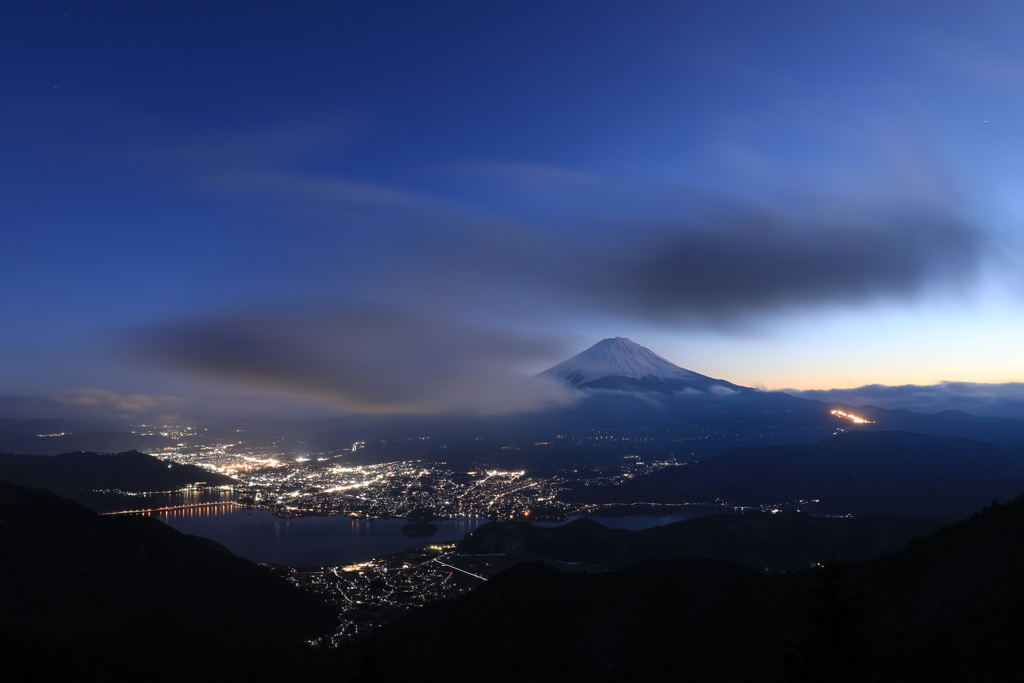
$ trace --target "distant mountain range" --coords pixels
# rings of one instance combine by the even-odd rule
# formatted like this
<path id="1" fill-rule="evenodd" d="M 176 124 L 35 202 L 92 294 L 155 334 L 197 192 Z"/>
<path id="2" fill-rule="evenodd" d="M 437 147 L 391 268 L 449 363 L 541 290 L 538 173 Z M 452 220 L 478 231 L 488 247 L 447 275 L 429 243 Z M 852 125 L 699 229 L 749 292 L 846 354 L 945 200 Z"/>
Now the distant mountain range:
<path id="1" fill-rule="evenodd" d="M 174 441 L 163 437 L 121 433 L 77 431 L 59 436 L 40 437 L 43 431 L 82 427 L 59 421 L 0 421 L 0 451 L 51 455 L 78 450 L 113 453 L 132 449 L 150 453 L 172 444 L 213 442 L 220 436 L 294 452 L 350 450 L 354 441 L 364 444 L 353 461 L 374 462 L 424 458 L 463 464 L 480 463 L 534 469 L 617 462 L 626 454 L 655 459 L 699 460 L 745 446 L 758 447 L 814 443 L 838 431 L 901 431 L 940 436 L 960 436 L 988 443 L 1024 443 L 1024 420 L 981 417 L 955 411 L 933 414 L 822 402 L 745 387 L 677 366 L 626 338 L 609 338 L 539 374 L 545 379 L 563 382 L 577 391 L 574 405 L 498 417 L 359 415 L 306 421 L 246 422 L 244 434 L 235 429 L 213 430 Z"/>
<path id="2" fill-rule="evenodd" d="M 946 437 L 897 432 L 860 432 L 842 432 L 809 445 L 788 445 L 763 448 L 742 448 L 698 462 L 643 475 L 617 486 L 582 486 L 564 495 L 571 500 L 591 502 L 708 502 L 720 499 L 739 505 L 759 505 L 818 500 L 813 509 L 838 513 L 878 513 L 917 516 L 940 516 L 963 517 L 994 499 L 1006 499 L 1024 490 L 1024 444 L 1008 445 L 983 443 L 960 437 Z"/>
<path id="3" fill-rule="evenodd" d="M 300 437 L 304 444 L 323 451 L 360 440 L 367 444 L 358 456 L 365 461 L 418 458 L 471 463 L 478 462 L 529 468 L 608 462 L 629 454 L 655 459 L 671 457 L 698 460 L 744 446 L 811 444 L 838 431 L 902 431 L 943 436 L 959 436 L 990 443 L 1024 442 L 1024 420 L 980 417 L 952 410 L 933 414 L 822 402 L 796 397 L 783 392 L 762 391 L 709 377 L 678 366 L 631 340 L 619 337 L 602 340 L 581 353 L 542 372 L 538 377 L 563 382 L 579 392 L 575 405 L 502 417 L 437 417 L 355 416 L 313 425 Z M 587 440 L 600 435 L 601 443 Z"/>
<path id="4" fill-rule="evenodd" d="M 54 455 L 76 451 L 121 452 L 136 450 L 156 452 L 176 444 L 173 439 L 156 435 L 143 435 L 126 432 L 106 431 L 65 431 L 73 428 L 63 421 L 25 421 L 5 420 L 6 425 L 0 425 L 0 452 L 12 452 L 39 455 Z M 47 428 L 55 431 L 25 432 L 25 422 L 30 426 Z M 7 427 L 13 431 L 4 430 L 3 426 Z"/>
<path id="5" fill-rule="evenodd" d="M 792 430 L 794 417 L 804 431 L 819 427 L 823 415 L 829 427 L 866 430 L 902 430 L 929 434 L 965 436 L 986 441 L 1007 442 L 1024 441 L 1024 420 L 979 417 L 958 411 L 946 411 L 936 414 L 924 414 L 903 410 L 889 410 L 871 406 L 855 406 L 801 399 L 782 392 L 767 392 L 708 377 L 676 365 L 629 339 L 617 337 L 603 340 L 577 355 L 543 372 L 538 376 L 558 379 L 588 393 L 581 410 L 587 410 L 588 405 L 612 398 L 608 390 L 622 400 L 622 394 L 657 394 L 643 398 L 651 413 L 665 412 L 698 412 L 697 418 L 710 425 L 723 426 L 732 422 L 740 432 L 747 432 L 752 423 L 762 430 Z M 808 442 L 805 434 L 795 442 Z"/>

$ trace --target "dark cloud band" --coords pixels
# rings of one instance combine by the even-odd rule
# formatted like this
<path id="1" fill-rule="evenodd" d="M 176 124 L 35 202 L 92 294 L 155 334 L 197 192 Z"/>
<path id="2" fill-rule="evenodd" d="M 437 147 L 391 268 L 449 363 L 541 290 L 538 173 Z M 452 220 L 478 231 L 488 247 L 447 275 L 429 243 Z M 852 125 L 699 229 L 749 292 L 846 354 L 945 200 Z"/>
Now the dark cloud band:
<path id="1" fill-rule="evenodd" d="M 932 287 L 962 286 L 977 276 L 985 247 L 981 233 L 952 217 L 926 212 L 862 219 L 855 224 L 840 218 L 808 225 L 803 221 L 786 222 L 771 216 L 751 216 L 706 227 L 634 231 L 622 235 L 620 251 L 613 255 L 605 244 L 604 253 L 588 263 L 579 263 L 569 285 L 596 305 L 608 306 L 616 313 L 660 321 L 729 326 L 746 318 L 793 309 L 869 303 L 881 299 L 912 299 Z"/>
<path id="2" fill-rule="evenodd" d="M 309 308 L 300 313 L 237 313 L 148 329 L 139 334 L 136 348 L 161 365 L 275 390 L 303 398 L 314 398 L 347 410 L 377 412 L 481 414 L 500 414 L 564 405 L 576 399 L 573 391 L 556 383 L 535 378 L 519 370 L 539 358 L 557 357 L 565 351 L 552 340 L 483 327 L 458 324 L 444 318 L 413 313 L 394 308 L 359 305 Z"/>

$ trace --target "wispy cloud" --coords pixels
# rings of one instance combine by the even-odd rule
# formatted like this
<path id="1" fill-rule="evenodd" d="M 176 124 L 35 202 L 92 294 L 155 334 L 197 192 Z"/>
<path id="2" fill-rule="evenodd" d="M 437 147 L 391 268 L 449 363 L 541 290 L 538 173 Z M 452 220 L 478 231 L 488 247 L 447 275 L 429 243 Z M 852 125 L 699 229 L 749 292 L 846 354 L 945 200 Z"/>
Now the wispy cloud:
<path id="1" fill-rule="evenodd" d="M 207 179 L 208 187 L 217 191 L 261 193 L 283 199 L 295 208 L 346 222 L 346 229 L 359 232 L 370 224 L 381 236 L 360 247 L 373 256 L 374 274 L 360 284 L 371 297 L 419 298 L 441 293 L 452 300 L 490 298 L 492 302 L 513 299 L 527 292 L 545 307 L 568 307 L 588 315 L 692 327 L 699 326 L 735 329 L 752 320 L 782 311 L 868 304 L 883 301 L 913 301 L 931 289 L 962 290 L 974 281 L 990 252 L 985 234 L 942 203 L 927 201 L 915 193 L 901 201 L 857 209 L 848 206 L 805 212 L 764 207 L 717 198 L 711 210 L 692 201 L 654 222 L 648 207 L 636 206 L 632 219 L 627 214 L 609 224 L 587 217 L 566 220 L 554 228 L 468 211 L 452 203 L 395 188 L 317 176 L 282 173 L 246 173 Z"/>

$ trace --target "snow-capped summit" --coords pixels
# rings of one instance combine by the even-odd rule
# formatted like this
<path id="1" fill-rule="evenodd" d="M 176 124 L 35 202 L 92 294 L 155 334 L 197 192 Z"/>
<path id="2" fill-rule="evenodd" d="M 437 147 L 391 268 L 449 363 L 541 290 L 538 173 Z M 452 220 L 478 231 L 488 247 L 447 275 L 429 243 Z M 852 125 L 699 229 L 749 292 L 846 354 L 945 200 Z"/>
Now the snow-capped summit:
<path id="1" fill-rule="evenodd" d="M 737 391 L 744 389 L 723 380 L 718 380 L 681 368 L 644 347 L 626 338 L 616 337 L 603 340 L 577 355 L 543 372 L 538 376 L 555 377 L 579 387 L 611 389 L 634 391 L 657 391 L 661 392 L 692 391 L 706 392 Z"/>
<path id="2" fill-rule="evenodd" d="M 696 375 L 692 372 L 679 367 L 644 347 L 626 338 L 616 337 L 603 340 L 573 357 L 545 371 L 540 374 L 557 376 L 574 384 L 580 385 L 609 376 L 618 376 L 639 379 L 649 377 L 664 380 L 682 379 L 686 380 L 693 379 Z"/>

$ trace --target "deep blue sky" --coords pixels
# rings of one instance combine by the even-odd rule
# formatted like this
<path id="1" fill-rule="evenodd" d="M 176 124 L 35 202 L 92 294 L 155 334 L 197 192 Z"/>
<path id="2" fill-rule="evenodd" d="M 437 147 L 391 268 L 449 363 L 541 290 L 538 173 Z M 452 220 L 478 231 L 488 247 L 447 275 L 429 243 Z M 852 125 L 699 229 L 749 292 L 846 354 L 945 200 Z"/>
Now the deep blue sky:
<path id="1" fill-rule="evenodd" d="M 1024 211 L 1024 9 L 1014 2 L 508 2 L 10 2 L 0 12 L 0 198 L 4 275 L 0 298 L 0 397 L 45 397 L 122 412 L 138 405 L 186 405 L 196 396 L 296 396 L 344 409 L 494 411 L 525 408 L 561 397 L 523 384 L 513 373 L 534 373 L 606 336 L 627 336 L 685 367 L 745 385 L 808 389 L 962 381 L 996 383 L 1024 381 L 1020 226 Z"/>

